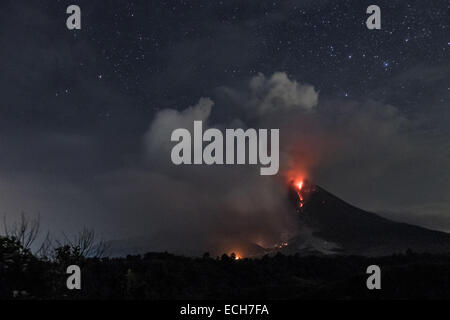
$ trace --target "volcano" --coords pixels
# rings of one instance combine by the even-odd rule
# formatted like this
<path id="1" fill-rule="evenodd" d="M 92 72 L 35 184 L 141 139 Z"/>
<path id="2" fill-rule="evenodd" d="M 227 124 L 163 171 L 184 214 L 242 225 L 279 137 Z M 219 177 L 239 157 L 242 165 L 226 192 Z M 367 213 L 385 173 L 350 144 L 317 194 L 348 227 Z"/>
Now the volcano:
<path id="1" fill-rule="evenodd" d="M 318 186 L 306 183 L 291 183 L 289 197 L 295 208 L 300 229 L 299 235 L 289 240 L 277 250 L 287 254 L 302 253 L 309 254 L 313 253 L 328 254 L 351 254 L 369 256 L 378 256 L 404 253 L 409 250 L 420 253 L 450 253 L 450 234 L 404 223 L 395 222 L 370 212 L 358 208 L 342 200 Z"/>
<path id="2" fill-rule="evenodd" d="M 111 256 L 124 256 L 128 254 L 143 254 L 147 252 L 166 251 L 176 254 L 192 256 L 201 256 L 204 252 L 208 252 L 214 257 L 233 252 L 240 257 L 257 258 L 266 255 L 274 255 L 279 252 L 288 255 L 346 255 L 383 256 L 404 253 L 409 250 L 419 253 L 450 253 L 450 234 L 404 223 L 396 222 L 367 211 L 358 208 L 340 199 L 324 189 L 305 180 L 293 180 L 288 185 L 288 196 L 285 200 L 292 204 L 290 212 L 293 216 L 293 221 L 298 224 L 298 232 L 289 239 L 285 239 L 272 247 L 265 247 L 244 239 L 223 239 L 209 242 L 205 244 L 201 240 L 194 243 L 195 234 L 192 235 L 192 241 L 167 242 L 167 229 L 156 234 L 126 239 L 111 241 L 109 252 Z"/>

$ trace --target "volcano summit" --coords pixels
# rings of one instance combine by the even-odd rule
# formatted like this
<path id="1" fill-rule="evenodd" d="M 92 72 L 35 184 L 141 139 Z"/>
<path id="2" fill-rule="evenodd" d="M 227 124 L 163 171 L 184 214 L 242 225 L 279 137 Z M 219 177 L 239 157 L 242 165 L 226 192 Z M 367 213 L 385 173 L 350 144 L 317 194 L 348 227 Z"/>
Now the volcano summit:
<path id="1" fill-rule="evenodd" d="M 365 211 L 349 204 L 328 192 L 320 187 L 304 182 L 300 193 L 294 184 L 290 185 L 289 197 L 296 209 L 300 228 L 300 235 L 289 240 L 285 246 L 278 251 L 285 253 L 315 253 L 350 254 L 370 256 L 379 256 L 400 253 L 405 253 L 408 249 L 415 252 L 438 253 L 450 253 L 450 234 L 404 223 L 395 222 L 370 212 Z"/>
<path id="2" fill-rule="evenodd" d="M 305 180 L 300 185 L 298 180 L 292 180 L 288 187 L 288 194 L 286 201 L 291 202 L 291 213 L 298 228 L 296 235 L 282 241 L 272 247 L 264 247 L 251 241 L 227 239 L 234 243 L 228 250 L 223 251 L 224 246 L 212 244 L 208 247 L 198 245 L 197 250 L 180 247 L 168 247 L 162 243 L 164 236 L 156 237 L 140 237 L 124 240 L 118 240 L 111 243 L 113 256 L 118 256 L 131 253 L 136 254 L 159 250 L 163 247 L 172 252 L 181 253 L 189 255 L 199 255 L 208 250 L 213 256 L 233 252 L 242 257 L 260 257 L 266 254 L 272 255 L 278 252 L 288 255 L 346 255 L 383 256 L 404 253 L 410 250 L 419 253 L 450 253 L 450 234 L 404 223 L 392 221 L 376 214 L 358 208 L 338 198 L 324 189 Z"/>

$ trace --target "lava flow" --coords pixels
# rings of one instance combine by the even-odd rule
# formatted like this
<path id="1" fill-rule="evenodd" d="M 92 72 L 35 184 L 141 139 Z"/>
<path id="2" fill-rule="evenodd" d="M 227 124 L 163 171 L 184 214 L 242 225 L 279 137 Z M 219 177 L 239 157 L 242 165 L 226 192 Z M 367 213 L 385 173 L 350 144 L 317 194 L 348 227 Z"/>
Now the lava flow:
<path id="1" fill-rule="evenodd" d="M 298 207 L 301 208 L 303 207 L 304 203 L 304 198 L 302 194 L 302 189 L 305 181 L 301 180 L 300 181 L 294 182 L 294 186 L 297 193 L 299 199 L 298 202 Z"/>
<path id="2" fill-rule="evenodd" d="M 301 212 L 312 190 L 313 191 L 314 191 L 314 187 L 305 180 L 303 179 L 297 179 L 295 180 L 291 180 L 290 185 L 291 194 L 293 198 L 295 201 L 296 211 Z"/>

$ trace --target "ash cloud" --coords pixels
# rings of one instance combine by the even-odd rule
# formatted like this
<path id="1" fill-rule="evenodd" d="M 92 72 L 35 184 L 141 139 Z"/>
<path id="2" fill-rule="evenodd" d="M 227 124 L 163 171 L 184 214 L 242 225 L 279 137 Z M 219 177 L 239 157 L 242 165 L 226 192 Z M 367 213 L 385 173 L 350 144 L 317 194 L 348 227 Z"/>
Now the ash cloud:
<path id="1" fill-rule="evenodd" d="M 158 112 L 151 123 L 148 131 L 144 136 L 144 148 L 145 158 L 141 168 L 120 172 L 105 181 L 104 186 L 115 186 L 106 190 L 106 196 L 119 201 L 122 211 L 141 213 L 131 218 L 149 226 L 149 234 L 157 234 L 164 229 L 165 245 L 175 251 L 185 249 L 176 246 L 188 243 L 192 250 L 198 248 L 209 249 L 219 246 L 226 251 L 233 250 L 231 243 L 256 243 L 263 246 L 272 246 L 297 232 L 297 224 L 293 212 L 288 203 L 284 178 L 260 176 L 257 167 L 244 165 L 224 166 L 174 166 L 170 160 L 170 150 L 173 145 L 170 141 L 171 132 L 175 129 L 182 127 L 192 130 L 193 120 L 202 120 L 205 126 L 221 128 L 231 128 L 246 127 L 246 118 L 240 119 L 236 118 L 228 123 L 207 124 L 212 122 L 210 117 L 214 110 L 214 102 L 209 98 L 201 98 L 197 104 L 182 111 L 167 109 Z M 249 86 L 251 93 L 249 99 L 240 105 L 252 116 L 248 117 L 252 126 L 263 127 L 265 118 L 272 117 L 274 112 L 296 110 L 304 111 L 313 108 L 317 100 L 317 94 L 311 86 L 302 85 L 288 79 L 285 73 L 277 73 L 268 79 L 260 74 L 251 80 Z M 158 238 L 155 243 L 162 243 Z"/>
<path id="2" fill-rule="evenodd" d="M 217 21 L 218 14 L 230 12 L 236 7 L 230 4 L 223 10 L 210 5 L 178 16 L 169 8 L 145 11 L 149 4 L 143 2 L 137 11 L 149 13 L 139 24 L 144 26 L 144 38 L 169 24 L 175 28 L 159 39 L 157 51 L 146 50 L 146 63 L 131 58 L 115 77 L 116 65 L 134 45 L 135 34 L 126 18 L 119 21 L 120 41 L 111 38 L 111 22 L 126 11 L 124 6 L 105 6 L 84 0 L 85 17 L 96 20 L 97 27 L 77 34 L 67 33 L 64 22 L 66 5 L 62 2 L 46 1 L 47 5 L 6 0 L 1 2 L 0 23 L 2 30 L 0 58 L 3 62 L 0 83 L 2 89 L 0 183 L 1 213 L 13 222 L 23 210 L 32 215 L 41 213 L 43 229 L 70 234 L 85 226 L 92 227 L 109 238 L 129 238 L 135 235 L 149 235 L 145 250 L 168 250 L 186 243 L 184 251 L 209 244 L 211 239 L 240 238 L 270 242 L 296 231 L 284 198 L 284 182 L 293 174 L 303 175 L 349 202 L 398 220 L 450 231 L 450 166 L 448 60 L 436 58 L 429 46 L 417 45 L 404 55 L 405 61 L 388 72 L 379 66 L 379 61 L 368 56 L 363 64 L 325 62 L 315 51 L 323 40 L 334 38 L 347 27 L 357 26 L 351 18 L 336 32 L 317 38 L 303 23 L 291 6 L 312 1 L 288 1 L 275 8 L 272 3 L 251 2 L 233 24 Z M 278 177 L 260 177 L 255 167 L 173 167 L 170 162 L 169 126 L 187 126 L 196 115 L 214 127 L 281 128 L 281 169 Z M 356 36 L 358 48 L 364 51 L 383 51 L 388 56 L 395 56 L 402 39 L 401 31 L 382 46 L 372 47 L 372 39 Z M 306 35 L 293 49 L 303 51 L 306 55 L 292 55 L 292 50 L 277 50 L 283 37 L 280 23 L 292 25 L 294 36 Z M 448 41 L 433 20 L 424 20 L 433 29 L 434 42 Z M 194 25 L 203 32 L 181 37 L 187 25 Z M 244 78 L 255 70 L 266 72 L 251 79 Z M 344 96 L 344 88 L 350 97 L 335 100 L 325 95 Z M 300 83 L 299 78 L 321 87 L 321 92 L 309 84 Z M 198 115 L 201 104 L 211 106 Z M 290 70 L 290 76 L 280 71 L 272 74 L 273 70 Z M 156 109 L 172 107 L 153 116 Z M 192 111 L 179 111 L 193 103 Z M 145 79 L 135 87 L 137 78 Z M 366 71 L 374 76 L 369 82 Z M 403 15 L 400 6 L 395 15 Z M 196 104 L 201 96 L 209 97 Z"/>
<path id="3" fill-rule="evenodd" d="M 156 114 L 143 138 L 144 157 L 141 163 L 103 177 L 99 180 L 103 196 L 111 206 L 112 224 L 123 224 L 125 234 L 146 234 L 152 250 L 169 250 L 186 253 L 197 253 L 214 248 L 229 251 L 245 242 L 252 242 L 264 246 L 270 246 L 299 232 L 298 224 L 286 198 L 286 182 L 292 178 L 308 178 L 345 199 L 364 208 L 384 212 L 383 208 L 402 204 L 411 191 L 403 191 L 404 183 L 414 180 L 414 176 L 423 176 L 415 168 L 430 155 L 419 141 L 412 139 L 411 134 L 414 130 L 414 123 L 403 116 L 395 106 L 374 101 L 329 100 L 319 102 L 317 90 L 312 86 L 291 80 L 286 73 L 279 72 L 267 77 L 261 74 L 252 78 L 244 88 L 219 88 L 216 98 L 201 98 L 197 104 L 181 111 L 166 108 Z M 229 128 L 237 127 L 280 128 L 280 174 L 275 177 L 261 177 L 254 166 L 174 166 L 170 161 L 170 133 L 178 127 L 191 128 L 194 120 L 202 120 L 208 127 Z M 227 123 L 212 121 L 215 110 L 227 107 L 238 116 Z M 386 214 L 389 218 L 406 217 L 391 213 Z M 123 221 L 125 211 L 127 220 Z"/>
<path id="4" fill-rule="evenodd" d="M 250 100 L 247 104 L 251 113 L 255 113 L 259 116 L 265 116 L 277 112 L 295 111 L 302 110 L 308 111 L 313 109 L 318 104 L 318 93 L 313 86 L 300 84 L 296 81 L 290 80 L 285 72 L 276 72 L 268 79 L 261 73 L 251 79 L 250 84 Z"/>

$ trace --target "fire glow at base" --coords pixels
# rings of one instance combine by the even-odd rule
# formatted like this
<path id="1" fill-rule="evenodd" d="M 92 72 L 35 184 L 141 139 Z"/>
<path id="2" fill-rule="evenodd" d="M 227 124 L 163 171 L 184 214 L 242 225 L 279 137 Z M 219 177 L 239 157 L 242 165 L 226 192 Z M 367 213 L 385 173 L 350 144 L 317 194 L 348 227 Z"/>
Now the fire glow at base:
<path id="1" fill-rule="evenodd" d="M 290 199 L 295 201 L 295 205 L 297 213 L 302 213 L 303 208 L 309 198 L 311 191 L 312 193 L 315 189 L 314 187 L 307 179 L 301 178 L 297 174 L 295 178 L 289 179 L 288 188 L 290 195 L 294 197 Z M 235 245 L 227 245 L 225 252 L 231 257 L 235 260 L 240 260 L 253 255 L 247 251 L 248 250 L 238 245 L 234 244 Z M 277 250 L 282 249 L 288 246 L 290 244 L 284 239 L 279 242 L 275 244 L 269 244 L 268 246 L 260 245 L 268 250 Z"/>

